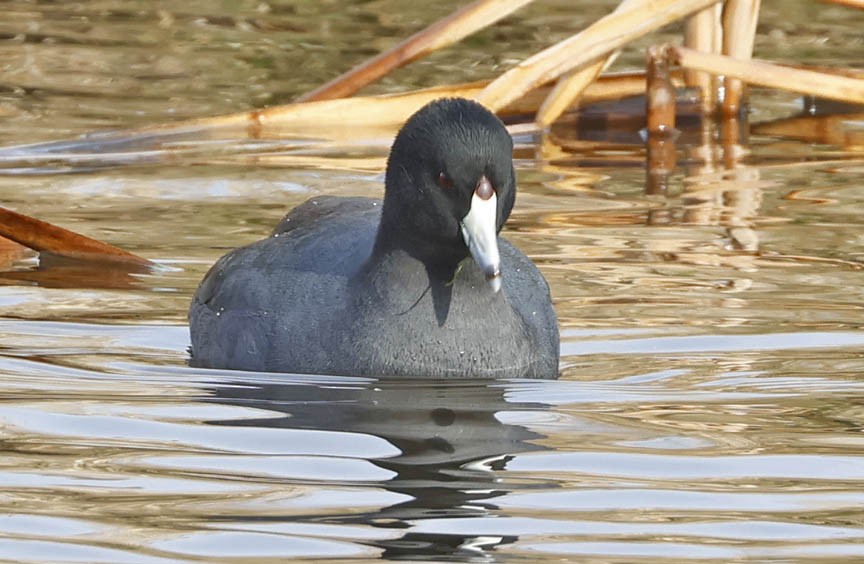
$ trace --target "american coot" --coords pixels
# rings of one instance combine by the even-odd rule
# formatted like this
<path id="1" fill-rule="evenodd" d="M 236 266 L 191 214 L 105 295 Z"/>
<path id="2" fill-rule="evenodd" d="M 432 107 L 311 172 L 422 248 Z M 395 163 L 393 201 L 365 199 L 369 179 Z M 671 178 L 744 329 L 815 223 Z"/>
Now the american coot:
<path id="1" fill-rule="evenodd" d="M 408 378 L 556 378 L 558 373 L 559 344 L 557 323 L 546 281 L 528 258 L 497 235 L 512 210 L 516 193 L 511 139 L 502 123 L 481 105 L 461 98 L 433 101 L 412 116 L 397 135 L 388 160 L 384 201 L 364 198 L 318 197 L 307 201 L 285 216 L 269 238 L 228 253 L 211 268 L 195 294 L 189 313 L 193 366 L 244 370 Z"/>

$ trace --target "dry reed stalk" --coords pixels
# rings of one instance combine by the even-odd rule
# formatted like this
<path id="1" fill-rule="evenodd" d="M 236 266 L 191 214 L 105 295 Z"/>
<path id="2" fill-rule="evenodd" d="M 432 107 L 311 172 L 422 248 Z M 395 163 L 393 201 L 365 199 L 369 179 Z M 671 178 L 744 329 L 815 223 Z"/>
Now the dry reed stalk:
<path id="1" fill-rule="evenodd" d="M 194 128 L 203 127 L 213 128 L 228 127 L 245 129 L 246 137 L 254 139 L 289 135 L 325 139 L 343 139 L 356 138 L 358 133 L 350 128 L 359 128 L 365 137 L 392 133 L 415 111 L 427 103 L 442 97 L 472 97 L 483 87 L 470 83 L 451 86 L 438 87 L 391 95 L 347 98 L 296 103 L 239 113 L 188 121 L 178 125 Z M 174 129 L 170 123 L 167 129 Z"/>
<path id="2" fill-rule="evenodd" d="M 308 138 L 311 151 L 329 142 L 391 137 L 413 112 L 435 98 L 460 96 L 473 99 L 490 83 L 479 82 L 439 87 L 398 94 L 373 97 L 360 97 L 276 106 L 259 110 L 150 126 L 136 130 L 118 131 L 86 138 L 13 147 L 0 147 L 0 167 L 35 159 L 49 160 L 65 158 L 70 155 L 77 159 L 91 159 L 95 156 L 107 161 L 113 157 L 112 143 L 117 143 L 122 153 L 121 165 L 135 155 L 128 150 L 132 141 L 142 155 L 149 151 L 149 161 L 167 157 L 157 153 L 164 150 L 170 157 L 188 149 L 179 145 L 218 139 L 229 140 L 260 139 Z M 637 95 L 645 93 L 645 75 L 641 72 L 626 72 L 604 75 L 586 88 L 581 101 L 585 104 Z M 533 116 L 550 91 L 550 87 L 543 87 L 512 103 L 498 112 L 503 117 Z M 683 72 L 675 70 L 672 74 L 673 84 L 683 86 Z"/>
<path id="3" fill-rule="evenodd" d="M 727 0 L 723 12 L 723 54 L 738 60 L 748 60 L 752 58 L 753 49 L 760 8 L 760 0 Z M 726 76 L 724 80 L 724 96 L 722 107 L 724 115 L 729 116 L 739 115 L 745 97 L 743 81 Z"/>
<path id="4" fill-rule="evenodd" d="M 823 2 L 830 3 L 863 9 L 864 9 L 864 0 L 820 0 Z"/>
<path id="5" fill-rule="evenodd" d="M 309 169 L 324 169 L 330 171 L 349 171 L 353 172 L 362 171 L 372 173 L 379 172 L 385 168 L 386 162 L 386 150 L 389 146 L 389 141 L 379 146 L 382 153 L 376 156 L 349 158 L 334 156 L 307 154 L 295 154 L 231 155 L 208 161 L 208 164 L 242 164 L 248 166 L 286 167 L 301 167 Z M 364 143 L 364 149 L 371 146 Z"/>
<path id="6" fill-rule="evenodd" d="M 570 73 L 559 80 L 541 105 L 535 117 L 535 121 L 539 127 L 547 128 L 575 103 L 577 102 L 584 91 L 618 55 L 617 50 L 608 57 L 579 70 Z"/>
<path id="7" fill-rule="evenodd" d="M 721 23 L 722 5 L 718 3 L 695 14 L 688 19 L 685 26 L 685 36 L 684 45 L 689 48 L 707 53 L 718 54 L 722 51 L 722 40 L 723 34 Z M 712 114 L 716 108 L 718 89 L 718 79 L 710 73 L 688 70 L 685 74 L 685 81 L 688 86 L 700 88 L 702 95 L 702 109 L 704 114 Z"/>
<path id="8" fill-rule="evenodd" d="M 700 70 L 739 79 L 749 84 L 812 95 L 855 103 L 864 103 L 864 80 L 826 73 L 793 68 L 756 60 L 743 61 L 726 56 L 708 54 L 681 47 L 670 47 L 675 61 L 684 68 Z"/>
<path id="9" fill-rule="evenodd" d="M 612 64 L 621 52 L 616 50 L 604 58 L 584 68 L 571 71 L 562 77 L 557 83 L 539 109 L 534 121 L 541 127 L 545 128 L 550 126 L 555 121 L 569 108 L 573 107 L 577 102 L 587 86 L 595 81 L 600 74 Z M 635 0 L 622 0 L 615 12 L 626 9 L 628 5 L 632 5 Z"/>
<path id="10" fill-rule="evenodd" d="M 259 133 L 261 137 L 277 135 L 282 136 L 295 134 L 310 135 L 335 139 L 356 138 L 358 133 L 349 128 L 363 128 L 359 133 L 369 137 L 370 132 L 393 133 L 412 114 L 428 102 L 443 97 L 477 98 L 492 82 L 484 81 L 437 87 L 391 95 L 342 99 L 284 105 L 242 114 L 235 114 L 221 118 L 206 118 L 214 124 L 248 122 L 249 133 Z M 644 93 L 646 88 L 645 74 L 641 72 L 624 72 L 601 76 L 585 88 L 581 100 L 586 104 L 600 101 L 611 100 Z M 550 87 L 542 85 L 498 109 L 498 115 L 505 116 L 535 114 L 551 93 Z M 683 85 L 683 72 L 674 72 L 671 79 L 678 86 Z"/>
<path id="11" fill-rule="evenodd" d="M 718 0 L 635 0 L 625 8 L 605 16 L 581 32 L 530 57 L 494 80 L 476 99 L 491 109 L 497 111 L 523 96 L 528 92 L 572 70 L 582 68 L 596 62 L 631 41 L 667 24 L 714 4 Z"/>
<path id="12" fill-rule="evenodd" d="M 669 175 L 676 165 L 675 129 L 676 109 L 676 93 L 669 77 L 669 50 L 662 46 L 652 46 L 647 50 L 646 63 L 647 84 L 646 101 L 646 126 L 648 132 L 646 162 L 646 194 L 663 194 L 667 191 Z"/>
<path id="13" fill-rule="evenodd" d="M 0 269 L 7 269 L 16 261 L 26 256 L 28 251 L 25 247 L 6 238 L 0 237 Z"/>
<path id="14" fill-rule="evenodd" d="M 534 0 L 478 0 L 440 20 L 377 56 L 370 59 L 333 80 L 300 97 L 299 102 L 313 101 L 340 98 L 352 95 L 364 87 L 392 71 L 432 52 L 457 42 L 471 34 L 494 23 Z"/>
<path id="15" fill-rule="evenodd" d="M 752 125 L 752 134 L 765 135 L 805 141 L 809 143 L 833 145 L 840 147 L 859 147 L 864 146 L 864 128 L 857 124 L 864 123 L 864 113 L 810 116 L 788 118 Z"/>
<path id="16" fill-rule="evenodd" d="M 823 73 L 840 76 L 844 76 L 864 80 L 864 69 L 846 68 L 835 68 L 816 65 L 805 65 L 793 63 L 783 63 L 783 66 L 786 67 L 795 69 L 806 70 Z"/>
<path id="17" fill-rule="evenodd" d="M 120 263 L 143 268 L 154 267 L 153 262 L 116 247 L 34 218 L 0 207 L 0 236 L 37 251 L 77 260 L 95 260 Z"/>
<path id="18" fill-rule="evenodd" d="M 647 130 L 649 134 L 662 134 L 671 132 L 675 129 L 676 107 L 676 93 L 669 76 L 669 51 L 666 47 L 651 46 L 647 51 L 646 64 L 647 84 L 646 107 L 646 118 Z"/>

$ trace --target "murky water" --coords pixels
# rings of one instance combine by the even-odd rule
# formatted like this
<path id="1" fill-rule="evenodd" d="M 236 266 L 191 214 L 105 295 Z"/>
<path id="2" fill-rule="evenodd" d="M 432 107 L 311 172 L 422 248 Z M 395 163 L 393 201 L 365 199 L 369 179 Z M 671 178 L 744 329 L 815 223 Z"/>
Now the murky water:
<path id="1" fill-rule="evenodd" d="M 702 166 L 686 139 L 665 193 L 646 194 L 640 145 L 517 137 L 521 196 L 506 235 L 534 258 L 549 279 L 562 326 L 562 379 L 557 381 L 427 383 L 210 371 L 186 368 L 188 300 L 205 270 L 226 250 L 259 238 L 290 208 L 313 194 L 380 194 L 384 149 L 373 147 L 363 165 L 337 154 L 328 165 L 250 166 L 238 161 L 199 167 L 195 161 L 72 173 L 0 175 L 2 204 L 113 243 L 158 261 L 165 269 L 144 275 L 67 266 L 43 267 L 29 254 L 0 276 L 0 560 L 30 562 L 281 561 L 300 558 L 495 561 L 802 560 L 853 561 L 864 558 L 864 283 L 864 155 L 859 141 L 842 146 L 784 140 L 763 133 L 724 154 L 744 153 L 724 171 L 723 146 L 711 145 L 719 157 Z M 0 132 L 7 146 L 284 102 L 451 9 L 456 1 L 417 6 L 396 2 L 193 2 L 176 9 L 145 2 L 38 3 L 1 2 Z M 527 53 L 598 17 L 614 3 L 542 2 L 479 37 L 392 76 L 374 91 L 490 76 Z M 782 13 L 767 5 L 757 49 L 766 56 L 848 65 L 860 63 L 864 15 L 852 10 L 801 1 Z M 794 95 L 759 96 L 752 117 L 756 123 L 797 113 Z M 850 136 L 861 130 L 859 115 L 842 121 Z"/>

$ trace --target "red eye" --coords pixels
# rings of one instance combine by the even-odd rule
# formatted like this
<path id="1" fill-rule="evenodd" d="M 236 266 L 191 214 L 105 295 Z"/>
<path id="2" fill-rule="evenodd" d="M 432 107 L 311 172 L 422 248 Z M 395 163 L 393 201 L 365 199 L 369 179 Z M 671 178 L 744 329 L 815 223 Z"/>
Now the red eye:
<path id="1" fill-rule="evenodd" d="M 451 189 L 453 186 L 452 180 L 448 177 L 446 173 L 442 171 L 439 174 L 437 180 L 439 186 L 444 189 Z"/>

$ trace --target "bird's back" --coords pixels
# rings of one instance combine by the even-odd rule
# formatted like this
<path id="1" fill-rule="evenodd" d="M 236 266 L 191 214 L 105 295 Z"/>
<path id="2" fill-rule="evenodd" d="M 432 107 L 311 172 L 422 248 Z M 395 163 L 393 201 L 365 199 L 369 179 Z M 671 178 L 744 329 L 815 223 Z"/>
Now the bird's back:
<path id="1" fill-rule="evenodd" d="M 347 309 L 347 282 L 367 260 L 371 252 L 380 215 L 380 201 L 366 198 L 321 197 L 309 200 L 289 213 L 277 226 L 269 238 L 235 250 L 220 259 L 210 270 L 197 290 L 190 309 L 189 317 L 192 340 L 192 364 L 198 366 L 261 371 L 310 372 L 326 373 L 331 362 L 332 350 L 337 344 L 328 340 Z"/>

